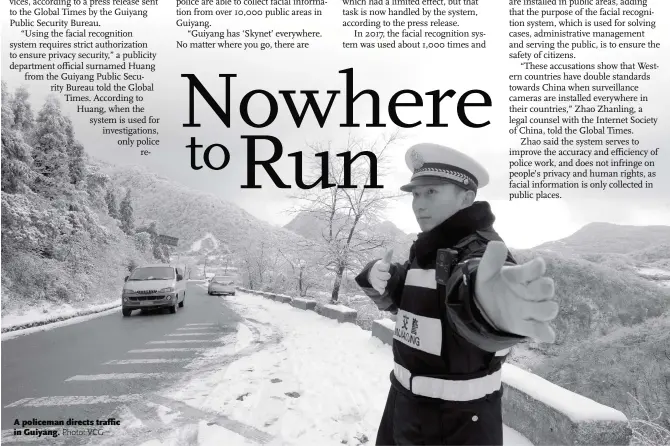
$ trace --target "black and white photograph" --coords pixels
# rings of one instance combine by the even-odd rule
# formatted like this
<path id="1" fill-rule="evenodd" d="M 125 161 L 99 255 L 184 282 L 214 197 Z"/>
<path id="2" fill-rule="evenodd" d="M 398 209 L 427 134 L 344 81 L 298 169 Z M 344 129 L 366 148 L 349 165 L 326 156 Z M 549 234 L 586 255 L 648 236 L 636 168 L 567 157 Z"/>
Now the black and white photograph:
<path id="1" fill-rule="evenodd" d="M 2 5 L 1 190 L 1 442 L 9 444 L 112 446 L 325 445 L 608 445 L 661 446 L 670 444 L 670 190 L 668 34 L 670 6 L 659 0 L 10 0 Z"/>

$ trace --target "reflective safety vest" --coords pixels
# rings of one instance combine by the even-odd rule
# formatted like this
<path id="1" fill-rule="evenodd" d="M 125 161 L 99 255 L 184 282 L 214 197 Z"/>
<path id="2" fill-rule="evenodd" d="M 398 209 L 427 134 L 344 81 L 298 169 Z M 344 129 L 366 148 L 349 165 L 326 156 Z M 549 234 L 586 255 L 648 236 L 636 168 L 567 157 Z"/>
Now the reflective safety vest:
<path id="1" fill-rule="evenodd" d="M 400 277 L 404 276 L 404 282 L 396 285 L 402 287 L 397 312 L 393 340 L 394 367 L 393 374 L 398 383 L 415 395 L 451 401 L 470 401 L 482 398 L 501 389 L 501 367 L 510 349 L 505 347 L 497 351 L 486 351 L 476 345 L 458 332 L 464 321 L 480 313 L 474 311 L 474 283 L 468 283 L 467 263 L 482 256 L 488 240 L 499 238 L 494 232 L 490 234 L 475 233 L 456 245 L 453 266 L 450 276 L 452 284 L 442 285 L 436 279 L 436 261 L 421 269 L 414 258 L 403 266 L 397 263 L 391 273 Z M 523 338 L 514 336 L 514 340 L 505 345 L 511 345 Z M 515 260 L 510 256 L 508 260 Z"/>

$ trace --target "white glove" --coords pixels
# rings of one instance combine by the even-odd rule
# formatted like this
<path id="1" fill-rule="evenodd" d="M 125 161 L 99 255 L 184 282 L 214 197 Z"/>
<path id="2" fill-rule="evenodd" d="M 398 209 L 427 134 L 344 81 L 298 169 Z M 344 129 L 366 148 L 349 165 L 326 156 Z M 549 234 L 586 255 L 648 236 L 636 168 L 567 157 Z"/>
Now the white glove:
<path id="1" fill-rule="evenodd" d="M 393 250 L 391 249 L 386 251 L 384 257 L 376 262 L 371 269 L 369 273 L 369 281 L 373 288 L 381 294 L 383 294 L 386 288 L 387 282 L 391 276 L 389 272 Z"/>
<path id="2" fill-rule="evenodd" d="M 503 242 L 490 241 L 478 266 L 475 287 L 475 293 L 478 304 L 495 325 L 504 331 L 532 338 L 537 341 L 551 343 L 555 342 L 555 333 L 549 324 L 558 314 L 559 306 L 555 299 L 554 281 L 544 275 L 546 266 L 541 256 L 522 265 L 506 266 L 507 248 Z"/>

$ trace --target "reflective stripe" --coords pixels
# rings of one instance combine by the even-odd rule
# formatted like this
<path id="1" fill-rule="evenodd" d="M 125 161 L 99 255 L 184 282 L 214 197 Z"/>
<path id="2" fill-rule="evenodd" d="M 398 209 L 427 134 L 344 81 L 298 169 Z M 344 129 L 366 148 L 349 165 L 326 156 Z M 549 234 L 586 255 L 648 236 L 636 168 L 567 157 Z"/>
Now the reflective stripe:
<path id="1" fill-rule="evenodd" d="M 427 288 L 432 289 L 436 289 L 435 269 L 411 269 L 407 271 L 404 285 L 406 285 Z"/>
<path id="2" fill-rule="evenodd" d="M 510 351 L 510 348 L 507 348 L 496 352 L 495 355 L 496 356 L 503 356 L 507 355 Z"/>
<path id="3" fill-rule="evenodd" d="M 441 399 L 448 401 L 469 401 L 482 398 L 489 394 L 499 390 L 502 384 L 501 379 L 502 369 L 491 374 L 480 378 L 465 380 L 446 380 L 428 377 L 416 376 L 411 380 L 412 384 L 411 389 L 412 394 Z M 407 369 L 394 362 L 394 374 L 397 379 L 406 389 L 410 390 L 410 381 L 411 373 Z"/>

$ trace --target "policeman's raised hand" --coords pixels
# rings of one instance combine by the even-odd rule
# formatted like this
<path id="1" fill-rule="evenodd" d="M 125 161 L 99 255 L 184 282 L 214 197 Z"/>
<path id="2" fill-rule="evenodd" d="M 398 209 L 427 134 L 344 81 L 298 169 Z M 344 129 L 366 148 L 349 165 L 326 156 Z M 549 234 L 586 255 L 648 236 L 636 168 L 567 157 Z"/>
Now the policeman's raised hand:
<path id="1" fill-rule="evenodd" d="M 503 242 L 493 241 L 488 244 L 478 267 L 475 284 L 475 294 L 480 307 L 500 330 L 532 338 L 537 341 L 554 343 L 555 334 L 549 323 L 558 315 L 558 304 L 554 299 L 554 283 L 552 279 L 544 276 L 546 267 L 544 260 L 540 256 L 522 265 L 506 266 L 507 248 Z"/>
<path id="2" fill-rule="evenodd" d="M 385 254 L 384 257 L 376 262 L 371 269 L 369 275 L 369 281 L 373 288 L 381 294 L 384 293 L 388 280 L 391 276 L 389 272 L 393 251 L 392 249 L 388 249 Z"/>

